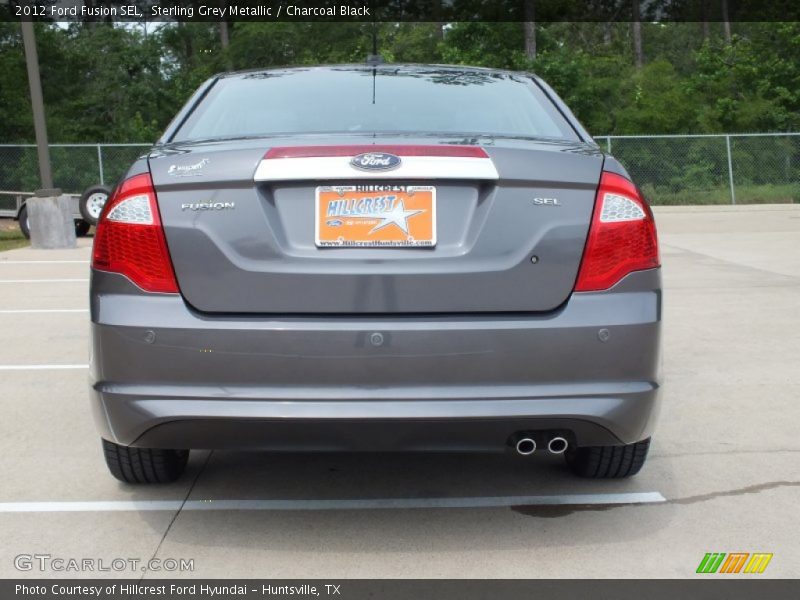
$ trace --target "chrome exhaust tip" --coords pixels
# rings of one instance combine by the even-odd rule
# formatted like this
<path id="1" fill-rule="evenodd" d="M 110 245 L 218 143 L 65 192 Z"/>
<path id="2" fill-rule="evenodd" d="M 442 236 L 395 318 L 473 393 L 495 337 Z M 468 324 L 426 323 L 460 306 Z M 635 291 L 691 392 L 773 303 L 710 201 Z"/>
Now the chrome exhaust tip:
<path id="1" fill-rule="evenodd" d="M 516 444 L 516 450 L 519 455 L 527 456 L 534 453 L 536 449 L 536 444 L 535 440 L 526 437 L 519 440 Z"/>
<path id="2" fill-rule="evenodd" d="M 565 452 L 568 447 L 568 443 L 566 439 L 562 437 L 554 437 L 549 441 L 548 446 L 548 451 L 553 454 L 561 454 Z"/>

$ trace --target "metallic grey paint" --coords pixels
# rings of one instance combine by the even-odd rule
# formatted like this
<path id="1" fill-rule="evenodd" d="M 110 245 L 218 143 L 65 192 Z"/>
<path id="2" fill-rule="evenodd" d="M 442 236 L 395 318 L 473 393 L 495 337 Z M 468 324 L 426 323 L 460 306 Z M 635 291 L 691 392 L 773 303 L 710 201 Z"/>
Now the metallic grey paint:
<path id="1" fill-rule="evenodd" d="M 179 296 L 145 294 L 122 276 L 94 271 L 92 278 L 92 397 L 97 424 L 103 436 L 122 444 L 135 444 L 151 427 L 172 421 L 212 420 L 241 425 L 246 433 L 250 421 L 319 422 L 406 420 L 436 421 L 448 430 L 447 420 L 458 420 L 469 429 L 471 420 L 505 420 L 503 433 L 478 447 L 503 448 L 508 436 L 547 417 L 572 430 L 571 421 L 584 421 L 601 427 L 612 435 L 587 434 L 580 444 L 631 443 L 650 436 L 658 403 L 661 303 L 659 270 L 632 273 L 610 291 L 575 294 L 557 312 L 534 314 L 365 317 L 207 316 L 190 309 Z M 229 435 L 218 440 L 212 427 L 206 427 L 193 447 L 230 447 Z M 269 448 L 271 439 L 240 435 L 239 446 Z M 315 448 L 318 440 L 296 436 L 293 449 Z M 381 332 L 385 342 L 377 348 L 368 339 L 373 332 Z M 340 448 L 357 448 L 359 443 L 344 436 Z M 611 332 L 607 343 L 597 337 L 602 327 Z M 445 436 L 438 441 L 442 449 L 453 448 Z M 434 441 L 428 440 L 426 448 L 434 449 Z M 279 447 L 291 447 L 284 439 Z"/>
<path id="2" fill-rule="evenodd" d="M 145 293 L 123 276 L 93 270 L 91 286 L 91 399 L 100 436 L 121 444 L 147 447 L 252 448 L 282 450 L 502 450 L 515 432 L 546 429 L 561 432 L 577 445 L 615 445 L 649 438 L 658 412 L 661 314 L 661 270 L 634 272 L 605 292 L 572 293 L 602 169 L 628 175 L 612 157 L 603 154 L 548 87 L 540 83 L 586 143 L 503 139 L 461 139 L 449 137 L 340 135 L 163 144 L 133 165 L 127 176 L 151 170 L 181 295 Z M 253 184 L 254 172 L 269 146 L 359 144 L 402 144 L 470 143 L 483 145 L 501 176 L 497 182 L 438 182 L 439 242 L 435 249 L 316 249 L 313 237 L 313 176 L 295 183 Z M 198 177 L 170 177 L 170 165 L 193 164 L 208 159 Z M 236 209 L 220 211 L 181 210 L 183 204 L 231 202 Z M 558 198 L 558 206 L 536 205 L 535 198 Z M 179 122 L 190 110 L 193 99 L 174 121 Z M 213 79 L 193 97 L 201 100 Z"/>
<path id="3" fill-rule="evenodd" d="M 253 173 L 265 152 L 265 146 L 298 145 L 296 138 L 177 146 L 187 153 L 178 159 L 173 155 L 151 157 L 149 165 L 158 194 L 160 210 L 181 292 L 193 307 L 208 313 L 388 313 L 532 311 L 553 310 L 565 301 L 573 288 L 583 250 L 603 161 L 600 151 L 575 143 L 497 141 L 485 148 L 501 176 L 498 182 L 434 181 L 437 192 L 437 247 L 426 250 L 376 248 L 321 250 L 314 245 L 314 188 L 325 183 L 310 176 L 306 181 L 253 185 Z M 186 213 L 181 206 L 199 202 L 235 202 L 235 211 Z M 175 164 L 196 164 L 199 159 L 209 159 L 200 177 L 178 178 L 169 175 Z M 301 144 L 339 144 L 351 141 L 328 137 L 302 140 Z M 558 208 L 536 206 L 534 197 L 558 197 Z M 403 144 L 432 144 L 428 139 L 405 137 Z M 391 138 L 370 138 L 376 144 L 397 142 Z M 540 259 L 534 267 L 529 259 L 534 253 Z M 411 183 L 393 180 L 387 172 L 386 183 Z M 352 143 L 364 143 L 363 138 L 353 138 Z"/>

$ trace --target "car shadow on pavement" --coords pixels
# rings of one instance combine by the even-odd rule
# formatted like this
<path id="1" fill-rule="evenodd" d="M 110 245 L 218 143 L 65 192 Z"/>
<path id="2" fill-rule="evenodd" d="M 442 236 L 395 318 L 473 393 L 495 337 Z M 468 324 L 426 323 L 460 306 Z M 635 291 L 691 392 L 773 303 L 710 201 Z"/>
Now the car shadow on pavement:
<path id="1" fill-rule="evenodd" d="M 186 477 L 197 477 L 187 499 L 193 502 L 276 500 L 282 501 L 408 499 L 433 499 L 464 500 L 463 506 L 408 508 L 349 508 L 257 510 L 184 510 L 179 513 L 167 536 L 171 543 L 203 548 L 250 547 L 265 550 L 331 552 L 378 552 L 411 550 L 421 544 L 427 548 L 445 551 L 475 544 L 480 538 L 482 547 L 535 547 L 553 542 L 536 538 L 542 528 L 564 528 L 559 545 L 580 545 L 606 541 L 611 534 L 621 541 L 646 536 L 670 524 L 674 510 L 668 505 L 511 505 L 513 497 L 654 491 L 651 478 L 601 481 L 579 479 L 570 474 L 561 455 L 524 458 L 509 454 L 433 454 L 411 453 L 364 454 L 301 454 L 214 451 L 204 465 L 197 456 Z M 499 498 L 499 506 L 475 507 L 471 499 Z M 148 521 L 148 512 L 141 512 L 141 517 Z"/>

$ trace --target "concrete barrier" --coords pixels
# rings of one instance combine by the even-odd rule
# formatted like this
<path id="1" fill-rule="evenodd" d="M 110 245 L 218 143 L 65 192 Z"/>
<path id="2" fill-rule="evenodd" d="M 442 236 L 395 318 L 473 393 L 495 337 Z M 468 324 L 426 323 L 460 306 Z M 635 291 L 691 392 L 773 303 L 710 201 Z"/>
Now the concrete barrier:
<path id="1" fill-rule="evenodd" d="M 76 237 L 71 198 L 67 195 L 61 194 L 59 190 L 40 190 L 35 197 L 29 198 L 26 204 L 27 208 L 30 230 L 31 248 L 38 249 L 53 249 L 76 248 Z"/>

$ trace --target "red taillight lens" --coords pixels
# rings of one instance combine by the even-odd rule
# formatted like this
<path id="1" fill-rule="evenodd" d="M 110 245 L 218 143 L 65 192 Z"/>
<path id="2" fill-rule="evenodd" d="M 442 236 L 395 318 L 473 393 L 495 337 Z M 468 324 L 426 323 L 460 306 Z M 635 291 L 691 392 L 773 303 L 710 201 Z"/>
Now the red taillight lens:
<path id="1" fill-rule="evenodd" d="M 622 176 L 608 172 L 603 172 L 597 194 L 592 220 L 576 285 L 575 291 L 596 291 L 610 288 L 630 272 L 658 267 L 660 263 L 656 230 L 652 212 L 632 182 Z"/>
<path id="2" fill-rule="evenodd" d="M 93 246 L 92 268 L 124 275 L 145 291 L 167 293 L 178 293 L 178 288 L 159 215 L 155 192 L 150 175 L 146 173 L 128 178 L 117 188 L 105 206 L 98 224 Z"/>

